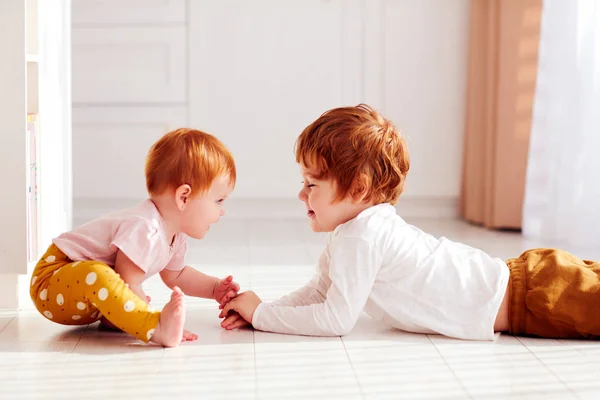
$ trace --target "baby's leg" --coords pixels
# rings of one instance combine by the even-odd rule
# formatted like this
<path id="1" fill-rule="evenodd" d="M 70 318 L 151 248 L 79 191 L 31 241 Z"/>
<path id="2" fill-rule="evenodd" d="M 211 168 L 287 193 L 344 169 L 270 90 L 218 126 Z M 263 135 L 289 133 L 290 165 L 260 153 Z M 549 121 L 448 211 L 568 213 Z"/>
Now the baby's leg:
<path id="1" fill-rule="evenodd" d="M 74 283 L 68 273 L 64 273 L 66 265 L 71 265 L 72 261 L 54 245 L 51 245 L 37 264 L 32 274 L 30 292 L 31 298 L 38 311 L 49 320 L 63 325 L 85 325 L 97 320 L 99 312 L 95 309 L 90 309 L 84 302 L 74 301 L 70 297 L 74 287 Z"/>
<path id="2" fill-rule="evenodd" d="M 175 287 L 170 300 L 165 306 L 161 312 L 160 320 L 151 337 L 152 341 L 167 347 L 176 347 L 182 340 L 184 330 L 183 327 L 185 320 L 185 310 L 183 302 L 183 292 L 177 287 Z"/>
<path id="3" fill-rule="evenodd" d="M 551 338 L 577 338 L 600 339 L 600 315 L 598 311 L 600 303 L 600 263 L 592 261 L 582 260 L 567 252 L 554 249 L 533 249 L 522 254 L 519 258 L 508 260 L 510 271 L 510 281 L 512 292 L 510 301 L 510 333 L 517 335 L 527 335 Z"/>
<path id="4" fill-rule="evenodd" d="M 55 322 L 68 325 L 84 325 L 98 321 L 104 316 L 118 328 L 145 342 L 151 340 L 165 346 L 176 346 L 182 339 L 183 325 L 185 318 L 182 295 L 179 289 L 175 290 L 170 302 L 164 308 L 165 316 L 154 310 L 134 293 L 111 267 L 101 262 L 92 260 L 74 262 L 68 259 L 54 244 L 42 258 L 34 271 L 32 278 L 31 296 L 39 311 L 47 318 Z M 156 331 L 160 334 L 156 338 L 152 337 Z"/>
<path id="5" fill-rule="evenodd" d="M 77 282 L 86 284 L 77 286 L 81 290 L 80 294 L 91 306 L 97 308 L 113 325 L 145 342 L 151 341 L 169 347 L 175 346 L 181 342 L 185 317 L 185 311 L 183 305 L 183 294 L 180 289 L 175 288 L 170 300 L 161 313 L 154 310 L 144 301 L 135 294 L 113 269 L 103 263 L 95 261 L 83 261 L 75 267 Z"/>
<path id="6" fill-rule="evenodd" d="M 102 262 L 91 260 L 87 261 L 72 262 L 63 266 L 52 277 L 48 286 L 47 296 L 50 303 L 54 300 L 63 307 L 61 313 L 62 319 L 56 322 L 69 324 L 71 320 L 80 323 L 90 323 L 99 320 L 103 315 L 118 328 L 148 343 L 160 318 L 160 313 L 151 309 L 146 303 L 135 295 L 115 271 L 109 266 Z"/>

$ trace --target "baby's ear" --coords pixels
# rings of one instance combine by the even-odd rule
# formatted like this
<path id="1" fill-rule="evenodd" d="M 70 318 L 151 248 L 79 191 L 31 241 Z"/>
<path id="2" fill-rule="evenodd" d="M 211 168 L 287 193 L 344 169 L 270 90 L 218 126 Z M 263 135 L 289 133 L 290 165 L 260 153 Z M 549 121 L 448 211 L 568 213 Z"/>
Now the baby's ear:
<path id="1" fill-rule="evenodd" d="M 350 194 L 354 202 L 358 203 L 362 203 L 365 199 L 369 193 L 371 185 L 371 180 L 369 176 L 363 173 L 361 173 L 355 180 L 350 190 Z"/>
<path id="2" fill-rule="evenodd" d="M 175 192 L 175 198 L 176 204 L 178 209 L 183 210 L 184 210 L 187 204 L 187 203 L 191 196 L 191 189 L 190 185 L 186 184 L 183 184 L 178 187 Z"/>

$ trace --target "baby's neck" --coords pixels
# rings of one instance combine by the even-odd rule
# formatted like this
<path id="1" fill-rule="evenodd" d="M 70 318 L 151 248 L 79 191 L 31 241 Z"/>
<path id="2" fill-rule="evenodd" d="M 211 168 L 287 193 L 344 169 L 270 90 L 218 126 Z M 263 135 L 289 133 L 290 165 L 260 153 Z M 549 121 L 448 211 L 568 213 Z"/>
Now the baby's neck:
<path id="1" fill-rule="evenodd" d="M 180 222 L 179 223 L 181 212 L 176 207 L 172 197 L 163 195 L 151 196 L 150 200 L 154 203 L 162 218 L 166 237 L 171 245 L 176 234 L 181 231 Z"/>

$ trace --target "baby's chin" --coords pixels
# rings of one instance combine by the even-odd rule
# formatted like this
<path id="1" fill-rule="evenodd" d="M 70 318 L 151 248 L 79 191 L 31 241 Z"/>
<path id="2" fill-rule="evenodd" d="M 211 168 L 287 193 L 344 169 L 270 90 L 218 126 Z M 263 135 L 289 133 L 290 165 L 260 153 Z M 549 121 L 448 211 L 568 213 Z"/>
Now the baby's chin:
<path id="1" fill-rule="evenodd" d="M 208 228 L 207 230 L 203 232 L 199 232 L 187 233 L 186 235 L 191 238 L 193 239 L 200 240 L 204 238 L 207 234 L 208 232 Z"/>

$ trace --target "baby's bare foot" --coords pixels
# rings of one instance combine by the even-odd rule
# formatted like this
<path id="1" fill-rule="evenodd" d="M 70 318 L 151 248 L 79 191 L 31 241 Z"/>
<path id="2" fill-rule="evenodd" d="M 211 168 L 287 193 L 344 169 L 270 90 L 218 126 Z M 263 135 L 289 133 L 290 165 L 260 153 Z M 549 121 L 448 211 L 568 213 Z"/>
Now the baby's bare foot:
<path id="1" fill-rule="evenodd" d="M 194 341 L 198 339 L 198 335 L 185 329 L 183 331 L 183 336 L 182 340 L 183 342 L 188 341 Z"/>
<path id="2" fill-rule="evenodd" d="M 151 338 L 151 341 L 166 347 L 176 347 L 182 340 L 184 321 L 185 323 L 185 311 L 183 299 L 183 293 L 180 288 L 174 286 L 171 299 L 162 310 L 159 323 L 156 327 L 154 333 Z"/>

